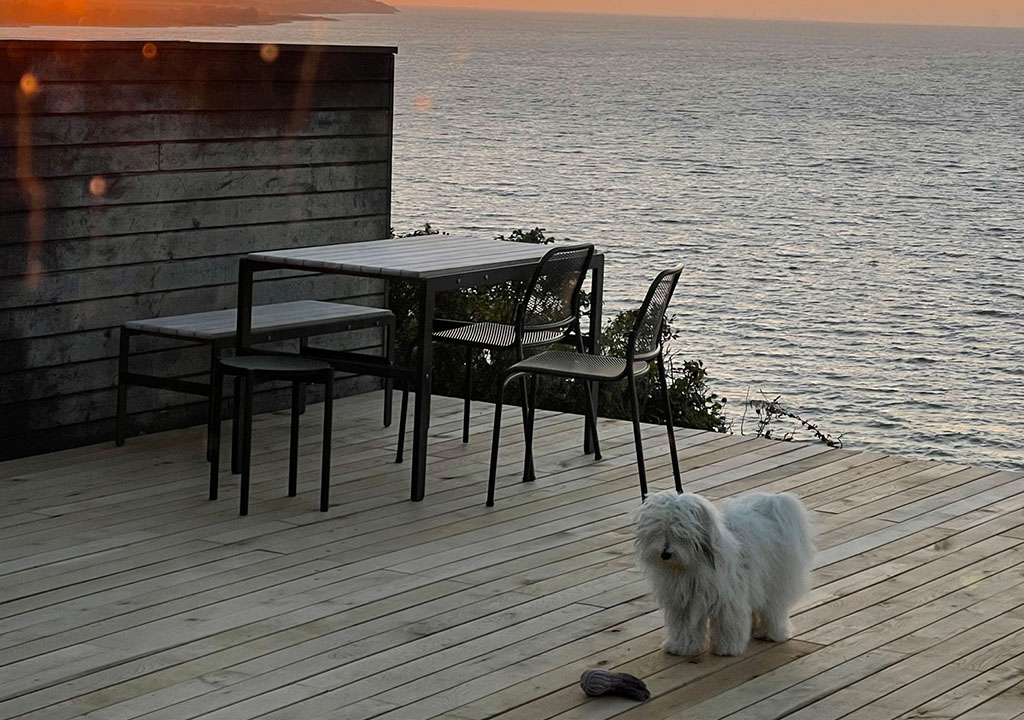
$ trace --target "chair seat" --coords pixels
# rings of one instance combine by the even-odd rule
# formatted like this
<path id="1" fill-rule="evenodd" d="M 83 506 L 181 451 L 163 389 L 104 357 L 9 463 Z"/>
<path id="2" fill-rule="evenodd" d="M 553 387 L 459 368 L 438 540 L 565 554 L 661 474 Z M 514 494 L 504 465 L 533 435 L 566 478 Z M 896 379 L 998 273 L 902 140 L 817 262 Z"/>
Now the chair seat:
<path id="1" fill-rule="evenodd" d="M 221 359 L 220 363 L 222 367 L 230 372 L 231 370 L 267 374 L 271 374 L 282 377 L 290 375 L 304 375 L 332 369 L 328 363 L 301 357 L 285 355 L 243 355 Z"/>
<path id="2" fill-rule="evenodd" d="M 563 351 L 546 351 L 530 357 L 511 366 L 508 370 L 509 375 L 520 372 L 570 377 L 588 381 L 609 381 L 625 377 L 628 362 L 621 358 L 609 356 L 597 356 L 584 353 Z M 633 374 L 638 377 L 649 371 L 649 363 L 644 361 L 634 361 L 633 366 Z"/>
<path id="3" fill-rule="evenodd" d="M 488 322 L 483 322 L 463 325 L 433 333 L 433 339 L 438 340 L 490 348 L 511 348 L 514 343 L 514 326 L 507 324 Z M 564 333 L 557 331 L 527 331 L 524 335 L 524 346 L 550 344 L 562 339 Z"/>

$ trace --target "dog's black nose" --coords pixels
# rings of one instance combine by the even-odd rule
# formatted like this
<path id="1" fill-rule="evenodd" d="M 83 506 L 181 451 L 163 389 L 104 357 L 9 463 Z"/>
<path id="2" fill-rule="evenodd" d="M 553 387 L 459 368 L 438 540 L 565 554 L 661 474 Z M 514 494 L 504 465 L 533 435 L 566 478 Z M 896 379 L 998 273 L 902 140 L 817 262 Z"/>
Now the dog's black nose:
<path id="1" fill-rule="evenodd" d="M 661 552 L 661 558 L 666 561 L 672 559 L 672 553 L 666 550 Z"/>

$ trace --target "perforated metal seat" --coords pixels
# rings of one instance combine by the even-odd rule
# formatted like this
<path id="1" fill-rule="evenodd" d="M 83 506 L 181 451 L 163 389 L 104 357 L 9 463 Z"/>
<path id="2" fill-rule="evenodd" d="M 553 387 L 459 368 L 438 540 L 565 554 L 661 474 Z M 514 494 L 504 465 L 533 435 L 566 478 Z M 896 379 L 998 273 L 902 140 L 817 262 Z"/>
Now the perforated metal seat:
<path id="1" fill-rule="evenodd" d="M 491 349 L 510 349 L 517 343 L 514 325 L 489 322 L 482 322 L 459 326 L 434 333 L 433 337 L 435 341 L 447 342 Z M 565 333 L 557 331 L 549 330 L 547 331 L 526 331 L 521 342 L 525 346 L 549 345 L 558 342 L 564 338 Z"/>
<path id="2" fill-rule="evenodd" d="M 546 351 L 517 363 L 513 366 L 518 372 L 556 376 L 595 382 L 608 382 L 623 379 L 627 370 L 627 363 L 625 359 L 609 356 L 596 356 L 584 353 L 563 351 Z M 649 371 L 650 365 L 649 361 L 634 361 L 633 366 L 633 377 L 642 376 Z"/>
<path id="3" fill-rule="evenodd" d="M 639 405 L 635 380 L 650 371 L 651 361 L 656 361 L 665 409 L 666 425 L 677 492 L 683 492 L 672 423 L 672 413 L 664 365 L 662 334 L 665 314 L 682 271 L 682 265 L 661 272 L 652 283 L 635 319 L 626 347 L 626 357 L 594 356 L 580 352 L 546 351 L 514 363 L 505 373 L 499 390 L 495 414 L 488 486 L 487 505 L 493 506 L 504 393 L 505 388 L 511 380 L 529 378 L 528 410 L 524 418 L 525 451 L 524 464 L 524 480 L 532 480 L 532 442 L 536 403 L 536 381 L 538 374 L 580 380 L 586 388 L 592 382 L 603 383 L 627 380 L 641 494 L 642 500 L 647 494 L 646 475 L 639 421 Z M 596 410 L 592 394 L 588 388 L 586 408 L 590 422 L 596 461 L 601 459 L 596 422 Z"/>

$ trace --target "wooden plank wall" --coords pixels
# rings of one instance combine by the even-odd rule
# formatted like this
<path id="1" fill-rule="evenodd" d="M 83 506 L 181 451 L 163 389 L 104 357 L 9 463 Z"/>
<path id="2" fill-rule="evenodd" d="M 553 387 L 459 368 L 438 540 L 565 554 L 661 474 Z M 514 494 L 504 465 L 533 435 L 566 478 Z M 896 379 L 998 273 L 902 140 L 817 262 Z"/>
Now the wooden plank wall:
<path id="1" fill-rule="evenodd" d="M 232 307 L 236 304 L 237 257 L 251 251 L 374 239 L 388 236 L 390 208 L 394 48 L 298 46 L 169 42 L 0 42 L 0 460 L 112 438 L 119 326 L 126 320 Z M 257 303 L 299 298 L 336 299 L 380 306 L 383 299 L 381 283 L 362 279 L 306 276 L 275 277 L 259 284 Z M 129 396 L 133 428 L 164 429 L 203 421 L 200 398 L 138 388 Z M 173 349 L 154 339 L 133 367 L 182 377 L 202 374 L 209 360 L 206 351 Z M 349 339 L 349 347 L 379 347 L 379 333 L 366 333 Z M 370 380 L 352 380 L 348 391 L 366 388 Z"/>

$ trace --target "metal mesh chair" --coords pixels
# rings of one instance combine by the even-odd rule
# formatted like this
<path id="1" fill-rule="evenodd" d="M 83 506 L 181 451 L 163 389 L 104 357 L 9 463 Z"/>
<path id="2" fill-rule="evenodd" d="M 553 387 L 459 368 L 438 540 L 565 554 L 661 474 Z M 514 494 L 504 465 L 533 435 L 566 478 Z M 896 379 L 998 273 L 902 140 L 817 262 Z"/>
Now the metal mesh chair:
<path id="1" fill-rule="evenodd" d="M 683 492 L 672 422 L 672 413 L 665 371 L 663 345 L 661 339 L 665 314 L 682 271 L 681 265 L 661 272 L 654 280 L 637 314 L 627 342 L 625 358 L 589 355 L 581 352 L 561 351 L 546 351 L 517 362 L 506 371 L 499 389 L 495 413 L 488 488 L 487 505 L 493 507 L 504 389 L 511 380 L 529 378 L 528 410 L 524 419 L 524 433 L 526 442 L 525 463 L 532 465 L 532 441 L 536 404 L 535 400 L 537 375 L 544 375 L 579 380 L 589 389 L 591 383 L 605 383 L 627 380 L 642 500 L 647 497 L 647 485 L 639 418 L 639 406 L 636 379 L 648 372 L 652 361 L 656 361 L 665 410 L 667 431 L 676 489 Z M 591 422 L 595 459 L 601 459 L 596 422 Z M 593 395 L 587 390 L 587 416 L 594 421 L 596 413 Z"/>
<path id="2" fill-rule="evenodd" d="M 485 349 L 491 351 L 514 351 L 516 360 L 523 360 L 525 348 L 572 341 L 582 352 L 582 337 L 579 326 L 581 294 L 583 282 L 589 269 L 595 249 L 591 244 L 555 247 L 546 253 L 538 265 L 528 285 L 522 300 L 516 306 L 514 317 L 510 323 L 483 322 L 462 324 L 434 332 L 432 337 L 435 342 L 465 346 L 463 441 L 468 443 L 472 380 L 472 361 L 475 353 Z"/>

